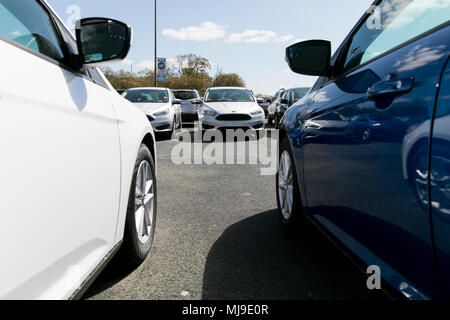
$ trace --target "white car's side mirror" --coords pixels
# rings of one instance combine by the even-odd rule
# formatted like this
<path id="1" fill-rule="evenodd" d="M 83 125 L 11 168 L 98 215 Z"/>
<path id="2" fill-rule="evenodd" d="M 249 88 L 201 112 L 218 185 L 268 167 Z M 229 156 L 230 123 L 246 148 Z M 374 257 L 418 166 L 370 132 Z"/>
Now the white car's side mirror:
<path id="1" fill-rule="evenodd" d="M 131 46 L 132 32 L 132 28 L 128 25 L 116 20 L 105 18 L 87 18 L 76 21 L 76 37 L 81 66 L 104 66 L 125 59 L 129 52 Z"/>

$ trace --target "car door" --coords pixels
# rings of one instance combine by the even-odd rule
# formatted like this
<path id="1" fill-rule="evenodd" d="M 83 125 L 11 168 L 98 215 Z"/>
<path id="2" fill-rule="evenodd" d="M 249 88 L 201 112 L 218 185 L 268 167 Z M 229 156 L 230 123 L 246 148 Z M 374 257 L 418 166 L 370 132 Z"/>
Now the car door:
<path id="1" fill-rule="evenodd" d="M 94 269 L 112 247 L 115 235 L 120 187 L 120 160 L 117 121 L 112 106 L 102 93 L 103 88 L 94 83 L 85 73 L 72 70 L 69 63 L 69 52 L 55 24 L 55 18 L 43 2 L 37 1 L 20 2 L 13 0 L 0 0 L 0 53 L 0 146 L 1 150 L 0 183 L 1 202 L 0 249 L 2 256 L 0 279 L 0 297 L 8 299 L 18 298 L 39 299 L 68 298 Z"/>
<path id="2" fill-rule="evenodd" d="M 424 129 L 422 149 L 427 152 L 429 145 L 431 121 L 440 74 L 449 52 L 450 29 L 448 23 L 450 6 L 438 6 L 434 3 L 417 0 L 383 0 L 376 3 L 377 9 L 362 19 L 341 48 L 339 56 L 335 57 L 334 75 L 326 80 L 324 85 L 311 98 L 304 127 L 305 134 L 303 151 L 304 180 L 308 211 L 313 217 L 368 265 L 379 265 L 384 279 L 409 298 L 439 297 L 440 293 L 433 252 L 433 241 L 428 206 L 417 200 L 414 181 L 420 178 L 426 180 L 428 173 L 425 169 L 414 173 L 410 167 L 404 168 L 405 146 L 407 135 L 422 125 Z M 372 119 L 366 123 L 372 131 L 370 138 L 363 135 L 365 128 L 355 130 L 351 119 Z M 326 131 L 321 131 L 314 122 L 318 118 L 327 124 Z M 426 168 L 428 164 L 426 158 L 421 160 Z M 423 188 L 425 198 L 429 189 Z"/>
<path id="3" fill-rule="evenodd" d="M 450 278 L 448 271 L 450 268 L 450 163 L 450 64 L 447 60 L 446 68 L 442 74 L 433 127 L 432 139 L 431 158 L 429 181 L 431 188 L 430 199 L 419 199 L 424 200 L 432 206 L 432 220 L 436 251 L 436 256 L 445 295 L 445 299 L 450 299 Z M 423 129 L 417 127 L 410 135 L 409 141 L 411 146 L 408 150 L 420 150 L 416 145 L 420 144 L 423 139 Z M 420 197 L 421 184 L 424 182 L 419 180 L 414 186 L 418 189 L 416 193 Z M 419 161 L 410 171 L 421 170 Z M 429 154 L 421 154 L 419 157 L 427 156 Z M 406 159 L 410 159 L 415 156 L 411 156 Z"/>

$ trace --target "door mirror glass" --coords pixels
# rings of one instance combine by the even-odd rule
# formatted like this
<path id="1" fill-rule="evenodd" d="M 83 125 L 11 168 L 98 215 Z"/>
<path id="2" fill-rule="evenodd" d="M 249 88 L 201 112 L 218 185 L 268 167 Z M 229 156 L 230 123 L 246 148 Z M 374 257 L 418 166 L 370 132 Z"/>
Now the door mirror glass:
<path id="1" fill-rule="evenodd" d="M 102 66 L 125 59 L 130 49 L 132 34 L 132 28 L 129 26 L 119 21 L 103 18 L 88 18 L 77 21 L 76 26 L 76 30 L 77 44 L 82 64 L 92 66 Z"/>
<path id="2" fill-rule="evenodd" d="M 313 40 L 309 41 L 301 42 L 291 46 L 286 49 L 286 61 L 293 72 L 306 75 L 317 76 L 328 76 L 329 74 L 331 54 L 331 44 L 329 41 L 321 40 Z"/>

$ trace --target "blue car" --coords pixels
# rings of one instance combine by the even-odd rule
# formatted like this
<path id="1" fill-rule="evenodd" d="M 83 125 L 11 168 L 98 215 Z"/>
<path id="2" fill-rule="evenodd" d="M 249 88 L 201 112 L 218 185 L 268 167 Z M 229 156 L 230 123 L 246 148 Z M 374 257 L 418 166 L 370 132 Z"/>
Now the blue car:
<path id="1" fill-rule="evenodd" d="M 450 22 L 450 5 L 448 1 L 402 0 L 378 0 L 364 15 L 332 56 L 330 41 L 315 40 L 298 43 L 286 49 L 286 59 L 292 71 L 300 74 L 320 77 L 311 91 L 287 111 L 280 124 L 280 160 L 276 183 L 276 190 L 280 217 L 284 224 L 294 226 L 306 218 L 323 231 L 366 270 L 367 266 L 376 266 L 380 268 L 384 286 L 409 299 L 450 299 Z"/>

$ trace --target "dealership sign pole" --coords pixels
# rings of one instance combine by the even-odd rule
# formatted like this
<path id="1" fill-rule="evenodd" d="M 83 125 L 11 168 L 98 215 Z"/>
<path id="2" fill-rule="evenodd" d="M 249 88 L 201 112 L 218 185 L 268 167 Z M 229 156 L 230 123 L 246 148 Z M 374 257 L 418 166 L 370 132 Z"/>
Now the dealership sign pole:
<path id="1" fill-rule="evenodd" d="M 160 82 L 166 82 L 167 78 L 167 67 L 166 58 L 158 58 L 157 71 L 157 81 Z"/>

